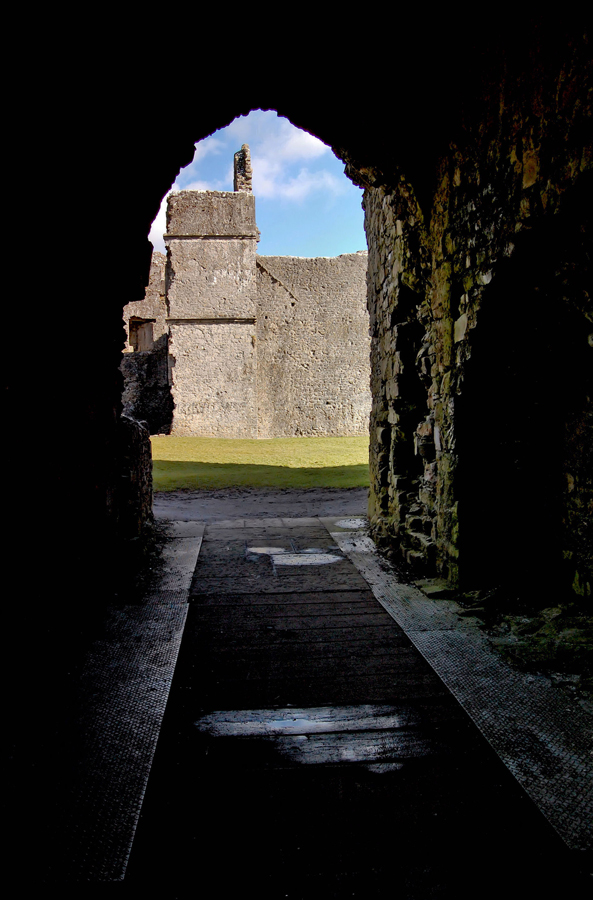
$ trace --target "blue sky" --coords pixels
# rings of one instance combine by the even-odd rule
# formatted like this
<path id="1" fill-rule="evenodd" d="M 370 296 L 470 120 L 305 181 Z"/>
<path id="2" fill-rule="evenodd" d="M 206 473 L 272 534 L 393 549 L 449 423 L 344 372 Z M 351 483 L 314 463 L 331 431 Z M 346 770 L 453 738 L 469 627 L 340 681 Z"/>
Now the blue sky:
<path id="1" fill-rule="evenodd" d="M 261 234 L 258 250 L 259 255 L 332 256 L 367 249 L 363 225 L 362 190 L 351 183 L 343 173 L 344 164 L 336 158 L 329 147 L 271 111 L 256 110 L 235 120 L 228 126 L 197 144 L 194 161 L 179 173 L 173 189 L 233 191 L 233 154 L 245 143 L 249 144 L 252 158 L 254 195 L 256 199 L 256 218 Z M 165 252 L 162 238 L 165 222 L 165 199 L 150 234 L 155 249 Z"/>

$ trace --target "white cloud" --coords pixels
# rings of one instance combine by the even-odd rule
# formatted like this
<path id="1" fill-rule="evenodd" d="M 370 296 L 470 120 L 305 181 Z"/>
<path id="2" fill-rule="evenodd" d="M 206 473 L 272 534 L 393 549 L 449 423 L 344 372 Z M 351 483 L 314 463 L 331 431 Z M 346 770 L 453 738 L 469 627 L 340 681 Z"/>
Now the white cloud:
<path id="1" fill-rule="evenodd" d="M 277 125 L 279 118 L 275 112 L 271 111 L 253 110 L 246 116 L 240 116 L 236 118 L 224 129 L 224 133 L 237 145 L 235 149 L 239 149 L 242 143 L 246 143 L 253 144 L 266 138 L 273 130 L 277 129 Z"/>
<path id="2" fill-rule="evenodd" d="M 317 138 L 299 129 L 288 120 L 271 111 L 254 110 L 247 116 L 238 117 L 225 129 L 225 133 L 237 141 L 250 144 L 252 159 L 256 153 L 260 157 L 270 157 L 293 161 L 316 158 L 326 153 L 330 152 L 330 148 Z"/>
<path id="3" fill-rule="evenodd" d="M 347 186 L 327 170 L 313 171 L 303 167 L 294 174 L 287 172 L 286 168 L 276 161 L 258 158 L 254 163 L 254 192 L 256 196 L 269 199 L 276 198 L 300 203 L 312 194 L 321 192 L 335 196 L 343 194 Z"/>
<path id="4" fill-rule="evenodd" d="M 204 189 L 217 190 L 221 189 L 213 184 L 199 188 L 189 186 L 200 183 L 204 185 L 208 184 L 203 178 L 203 163 L 206 158 L 210 156 L 219 156 L 224 152 L 228 152 L 226 142 L 214 136 L 211 136 L 195 144 L 195 151 L 193 159 L 191 163 L 180 171 L 175 184 L 175 189 Z"/>
<path id="5" fill-rule="evenodd" d="M 166 231 L 166 209 L 168 196 L 171 192 L 170 190 L 163 199 L 158 213 L 152 224 L 150 232 L 148 236 L 153 245 L 154 250 L 162 253 L 166 253 L 166 247 L 163 239 L 163 235 Z"/>
<path id="6" fill-rule="evenodd" d="M 214 181 L 209 182 L 205 181 L 195 180 L 182 185 L 177 180 L 163 199 L 158 213 L 153 222 L 149 234 L 149 239 L 153 245 L 153 249 L 158 252 L 165 253 L 166 249 L 163 236 L 166 232 L 166 214 L 168 198 L 170 194 L 182 190 L 192 190 L 199 191 L 210 190 L 221 191 L 228 190 L 228 186 L 226 182 Z"/>
<path id="7" fill-rule="evenodd" d="M 214 180 L 205 181 L 203 180 L 197 180 L 184 183 L 182 186 L 179 182 L 175 182 L 173 189 L 175 191 L 185 190 L 186 191 L 224 191 L 229 189 L 226 181 Z"/>
<path id="8" fill-rule="evenodd" d="M 226 149 L 226 143 L 213 135 L 195 144 L 195 153 L 191 166 L 198 162 L 210 154 L 218 155 Z"/>
<path id="9" fill-rule="evenodd" d="M 288 121 L 272 112 L 257 111 L 249 116 L 249 127 L 245 130 L 252 132 L 250 147 L 252 159 L 254 192 L 256 197 L 277 198 L 294 202 L 301 202 L 313 193 L 324 192 L 335 196 L 344 192 L 343 184 L 327 170 L 311 170 L 311 164 L 331 150 L 315 137 L 297 128 Z"/>
<path id="10" fill-rule="evenodd" d="M 328 152 L 330 148 L 317 138 L 295 127 L 287 120 L 280 119 L 281 127 L 276 139 L 271 142 L 270 152 L 278 158 L 294 161 L 302 159 L 309 159 L 316 158 Z"/>

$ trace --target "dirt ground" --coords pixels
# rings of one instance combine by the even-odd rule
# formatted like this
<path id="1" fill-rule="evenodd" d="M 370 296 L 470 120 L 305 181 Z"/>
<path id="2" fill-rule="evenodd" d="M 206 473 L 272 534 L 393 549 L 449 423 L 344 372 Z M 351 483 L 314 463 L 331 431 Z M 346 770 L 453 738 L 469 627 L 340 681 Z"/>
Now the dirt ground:
<path id="1" fill-rule="evenodd" d="M 157 520 L 172 520 L 185 521 L 198 520 L 210 523 L 227 519 L 276 517 L 291 518 L 322 516 L 356 516 L 367 515 L 368 488 L 330 489 L 317 488 L 307 489 L 285 489 L 281 490 L 267 489 L 237 488 L 220 490 L 158 492 L 154 494 L 153 512 Z"/>

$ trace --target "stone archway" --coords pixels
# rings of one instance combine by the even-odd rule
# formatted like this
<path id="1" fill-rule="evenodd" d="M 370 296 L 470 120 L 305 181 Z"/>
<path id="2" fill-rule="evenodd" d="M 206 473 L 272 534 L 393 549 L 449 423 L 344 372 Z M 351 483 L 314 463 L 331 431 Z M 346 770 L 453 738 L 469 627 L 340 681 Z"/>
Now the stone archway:
<path id="1" fill-rule="evenodd" d="M 257 105 L 274 109 L 338 150 L 353 176 L 370 185 L 399 185 L 402 173 L 411 181 L 426 216 L 434 198 L 437 163 L 473 124 L 481 134 L 475 151 L 480 160 L 494 160 L 504 138 L 519 151 L 512 159 L 543 199 L 547 183 L 538 182 L 538 141 L 543 135 L 552 147 L 546 178 L 562 188 L 591 165 L 587 89 L 592 54 L 582 31 L 563 30 L 560 16 L 554 15 L 547 29 L 529 20 L 527 29 L 505 19 L 469 33 L 450 17 L 446 27 L 426 26 L 424 10 L 412 29 L 398 13 L 393 22 L 385 20 L 385 40 L 356 28 L 351 45 L 322 37 L 303 65 L 296 65 L 311 38 L 311 29 L 293 57 L 272 47 L 268 72 L 254 71 L 245 29 L 238 29 L 236 47 L 207 30 L 207 40 L 179 33 L 169 41 L 168 76 L 153 89 L 147 73 L 148 40 L 127 41 L 123 32 L 113 29 L 121 42 L 115 53 L 100 40 L 96 55 L 82 37 L 77 58 L 60 57 L 17 103 L 22 106 L 8 142 L 19 154 L 9 172 L 20 190 L 11 211 L 27 238 L 12 243 L 21 256 L 9 267 L 21 308 L 49 326 L 50 337 L 26 355 L 13 327 L 8 329 L 14 357 L 7 367 L 6 421 L 19 471 L 7 479 L 11 563 L 24 555 L 42 577 L 31 584 L 17 569 L 18 585 L 6 607 L 10 671 L 16 684 L 9 689 L 9 734 L 19 766 L 11 782 L 12 831 L 19 839 L 12 858 L 14 871 L 31 866 L 30 847 L 19 838 L 30 831 L 32 811 L 48 810 L 68 768 L 76 766 L 76 748 L 67 743 L 72 681 L 84 642 L 85 624 L 113 595 L 114 565 L 113 539 L 121 506 L 118 483 L 121 382 L 118 369 L 123 345 L 122 309 L 127 302 L 141 299 L 149 270 L 150 246 L 146 238 L 161 201 L 178 172 L 193 157 L 194 143 Z M 520 116 L 499 127 L 503 83 L 525 103 L 529 126 L 519 136 Z M 592 466 L 583 432 L 572 428 L 573 484 Z M 40 134 L 52 134 L 43 174 L 27 193 L 22 174 L 40 171 Z M 42 537 L 31 546 L 26 540 L 39 509 L 51 519 L 41 521 Z M 80 347 L 81 312 L 94 320 Z M 230 89 L 220 87 L 225 69 L 233 73 Z M 426 371 L 440 364 L 427 349 Z M 51 222 L 48 237 L 39 239 L 37 230 Z M 446 290 L 442 288 L 443 321 L 447 325 Z M 197 126 L 185 113 L 194 109 L 199 117 Z M 441 519 L 450 514 L 446 496 Z M 118 241 L 106 246 L 106 234 Z"/>
<path id="2" fill-rule="evenodd" d="M 472 43 L 453 23 L 445 27 L 409 29 L 398 15 L 399 44 L 396 64 L 390 54 L 373 54 L 369 70 L 360 72 L 355 91 L 337 89 L 336 74 L 348 71 L 360 56 L 359 35 L 348 48 L 339 41 L 310 56 L 306 67 L 274 67 L 274 78 L 250 77 L 247 66 L 228 92 L 213 82 L 196 87 L 194 55 L 185 46 L 175 53 L 175 84 L 147 84 L 143 65 L 118 67 L 117 59 L 108 71 L 93 64 L 87 72 L 85 103 L 69 104 L 64 94 L 59 110 L 49 103 L 43 111 L 60 121 L 52 172 L 55 194 L 44 198 L 44 208 L 59 212 L 58 234 L 67 237 L 67 262 L 60 270 L 53 248 L 46 271 L 65 273 L 52 279 L 59 325 L 55 342 L 46 345 L 25 372 L 18 357 L 10 370 L 9 421 L 29 426 L 33 435 L 51 433 L 59 414 L 54 403 L 23 404 L 23 398 L 37 398 L 49 374 L 55 397 L 68 396 L 68 408 L 59 408 L 60 444 L 45 447 L 44 466 L 53 473 L 47 496 L 57 512 L 56 535 L 70 533 L 72 519 L 77 521 L 66 605 L 78 608 L 78 583 L 84 572 L 96 566 L 101 576 L 88 588 L 94 600 L 101 598 L 110 571 L 98 562 L 111 555 L 121 504 L 118 495 L 118 424 L 121 407 L 122 306 L 142 297 L 149 269 L 150 247 L 146 237 L 161 201 L 182 166 L 190 162 L 196 142 L 253 108 L 273 109 L 326 142 L 346 162 L 348 174 L 362 184 L 394 190 L 404 176 L 411 182 L 426 219 L 434 202 L 438 162 L 477 125 L 483 142 L 475 152 L 486 158 L 499 139 L 500 84 L 505 83 L 530 107 L 533 119 L 555 134 L 554 174 L 570 180 L 579 168 L 568 156 L 563 131 L 582 148 L 582 167 L 586 167 L 586 83 L 591 51 L 581 31 L 573 32 L 555 18 L 551 28 L 530 22 L 513 30 L 493 24 L 486 45 L 479 29 Z M 81 306 L 92 313 L 94 325 L 81 353 L 79 327 Z M 57 539 L 43 547 L 50 571 L 54 572 L 61 545 Z M 23 284 L 41 313 L 46 310 L 47 299 L 26 278 Z M 551 97 L 540 92 L 551 85 L 555 100 L 552 130 L 542 112 Z M 214 43 L 209 63 L 207 53 L 200 56 L 205 71 L 222 63 Z M 117 236 L 118 249 L 102 250 L 107 234 Z M 525 156 L 535 173 L 532 144 L 525 146 Z M 416 40 L 407 40 L 413 34 L 422 34 L 422 53 Z M 33 449 L 27 455 L 32 468 L 38 464 Z M 560 76 L 563 87 L 554 93 L 554 81 Z M 237 58 L 245 60 L 243 40 Z M 427 371 L 436 363 L 426 356 Z M 12 509 L 19 509 L 18 499 L 12 498 Z"/>

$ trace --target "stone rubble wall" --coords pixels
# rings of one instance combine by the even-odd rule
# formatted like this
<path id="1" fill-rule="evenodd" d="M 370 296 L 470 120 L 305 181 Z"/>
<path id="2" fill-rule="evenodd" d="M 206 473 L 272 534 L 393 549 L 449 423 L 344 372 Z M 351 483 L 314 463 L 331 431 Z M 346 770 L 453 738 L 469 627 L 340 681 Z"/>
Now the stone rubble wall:
<path id="1" fill-rule="evenodd" d="M 123 414 L 146 424 L 151 434 L 165 434 L 170 432 L 173 410 L 173 404 L 169 382 L 169 361 L 168 338 L 166 334 L 161 336 L 151 351 L 124 353 L 120 368 L 124 382 L 122 396 Z"/>
<path id="2" fill-rule="evenodd" d="M 403 542 L 414 528 L 414 547 L 401 548 L 409 562 L 417 558 L 428 564 L 434 561 L 434 539 L 433 535 L 434 495 L 424 477 L 424 465 L 416 452 L 414 437 L 416 429 L 422 422 L 430 424 L 426 385 L 422 383 L 416 360 L 420 345 L 429 348 L 424 336 L 419 309 L 427 289 L 428 257 L 425 247 L 422 213 L 409 186 L 403 182 L 396 190 L 367 188 L 363 203 L 365 210 L 365 227 L 369 248 L 367 281 L 371 336 L 371 370 L 370 465 L 371 487 L 369 503 L 369 515 L 374 531 Z"/>
<path id="3" fill-rule="evenodd" d="M 148 319 L 154 319 L 153 334 L 155 342 L 167 333 L 167 314 L 165 296 L 165 280 L 166 256 L 155 250 L 152 255 L 148 282 L 143 300 L 128 303 L 124 310 L 124 323 L 126 330 L 126 339 L 124 347 L 124 353 L 131 353 L 133 349 L 129 342 L 129 323 L 131 318 Z"/>
<path id="4" fill-rule="evenodd" d="M 592 472 L 582 448 L 593 445 L 591 402 L 592 349 L 586 345 L 593 321 L 590 286 L 591 236 L 591 103 L 589 86 L 582 79 L 582 61 L 570 59 L 545 78 L 506 83 L 483 97 L 480 113 L 441 163 L 430 217 L 425 216 L 404 176 L 395 186 L 367 187 L 364 200 L 366 233 L 369 247 L 368 300 L 371 328 L 371 521 L 374 532 L 391 540 L 406 561 L 424 572 L 437 572 L 458 586 L 477 576 L 475 559 L 482 563 L 482 580 L 496 578 L 496 568 L 513 561 L 525 571 L 557 566 L 562 553 L 563 579 L 578 595 L 592 594 L 591 551 Z M 547 561 L 549 530 L 560 536 L 548 546 L 557 558 Z M 547 500 L 542 485 L 550 484 Z"/>
<path id="5" fill-rule="evenodd" d="M 118 509 L 118 536 L 125 541 L 140 536 L 144 524 L 152 519 L 152 457 L 149 431 L 140 423 L 122 414 L 118 423 L 119 472 Z"/>
<path id="6" fill-rule="evenodd" d="M 151 434 L 170 432 L 172 416 L 172 401 L 169 379 L 167 311 L 165 296 L 165 278 L 166 256 L 155 251 L 152 256 L 149 278 L 144 300 L 130 303 L 124 308 L 124 321 L 126 340 L 120 370 L 123 376 L 122 406 L 124 415 L 141 422 L 145 422 Z M 129 341 L 130 331 L 130 320 L 134 319 L 153 320 L 153 347 L 149 350 L 134 353 Z"/>
<path id="7" fill-rule="evenodd" d="M 252 192 L 252 166 L 249 145 L 243 144 L 241 150 L 236 152 L 234 156 L 234 182 L 233 187 L 235 192 Z"/>

